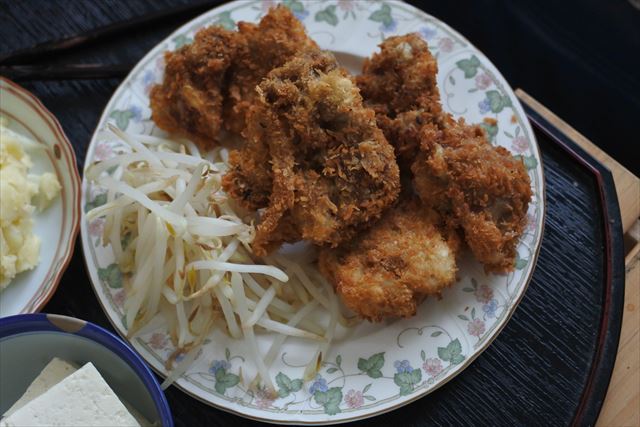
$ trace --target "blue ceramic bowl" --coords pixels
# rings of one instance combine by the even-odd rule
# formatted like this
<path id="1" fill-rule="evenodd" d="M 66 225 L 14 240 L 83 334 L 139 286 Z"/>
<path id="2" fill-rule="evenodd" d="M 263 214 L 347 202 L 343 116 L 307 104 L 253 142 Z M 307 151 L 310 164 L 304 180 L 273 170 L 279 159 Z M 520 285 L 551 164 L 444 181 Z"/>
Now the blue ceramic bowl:
<path id="1" fill-rule="evenodd" d="M 169 406 L 156 378 L 140 357 L 120 339 L 101 327 L 79 319 L 65 316 L 49 314 L 27 314 L 7 317 L 0 319 L 0 406 L 0 414 L 4 413 L 22 394 L 31 382 L 53 357 L 58 357 L 80 366 L 88 362 L 92 362 L 113 390 L 120 398 L 128 403 L 150 422 L 167 427 L 174 426 Z"/>

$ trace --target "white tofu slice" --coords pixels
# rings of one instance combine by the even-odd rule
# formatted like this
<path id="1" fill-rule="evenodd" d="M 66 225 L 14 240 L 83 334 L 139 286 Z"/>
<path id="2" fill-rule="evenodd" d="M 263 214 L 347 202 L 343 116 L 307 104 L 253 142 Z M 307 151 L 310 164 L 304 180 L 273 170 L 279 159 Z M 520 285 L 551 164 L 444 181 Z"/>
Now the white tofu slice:
<path id="1" fill-rule="evenodd" d="M 27 403 L 39 396 L 48 390 L 53 386 L 77 370 L 77 368 L 64 360 L 54 357 L 45 367 L 39 375 L 37 376 L 17 402 L 14 403 L 2 416 L 7 417 L 23 406 Z"/>
<path id="2" fill-rule="evenodd" d="M 108 426 L 119 427 L 132 426 L 139 427 L 140 425 L 128 411 L 96 369 L 92 363 L 88 363 L 80 369 L 68 376 L 45 392 L 22 407 L 6 418 L 0 420 L 0 427 L 41 426 Z"/>

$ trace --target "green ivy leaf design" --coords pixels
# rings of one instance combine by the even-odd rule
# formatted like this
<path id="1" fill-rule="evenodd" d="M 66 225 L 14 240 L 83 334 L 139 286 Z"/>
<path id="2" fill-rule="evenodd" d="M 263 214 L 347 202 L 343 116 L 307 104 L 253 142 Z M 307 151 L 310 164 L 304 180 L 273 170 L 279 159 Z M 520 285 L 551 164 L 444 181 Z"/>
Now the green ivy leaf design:
<path id="1" fill-rule="evenodd" d="M 304 12 L 304 5 L 298 0 L 283 0 L 282 4 L 289 8 L 292 12 Z"/>
<path id="2" fill-rule="evenodd" d="M 476 291 L 472 288 L 466 287 L 462 289 L 464 290 L 462 291 L 467 292 L 472 292 Z"/>
<path id="3" fill-rule="evenodd" d="M 426 354 L 424 350 L 421 350 L 420 354 L 421 356 L 421 358 L 424 362 L 426 359 Z"/>
<path id="4" fill-rule="evenodd" d="M 472 308 L 471 314 L 471 318 L 474 319 L 475 319 L 476 309 L 474 308 L 476 307 Z"/>
<path id="5" fill-rule="evenodd" d="M 331 415 L 335 415 L 341 412 L 339 405 L 342 400 L 343 395 L 340 387 L 333 387 L 324 392 L 317 391 L 314 395 L 315 402 L 323 406 L 326 414 Z"/>
<path id="6" fill-rule="evenodd" d="M 538 163 L 537 159 L 532 155 L 533 156 L 529 156 L 517 155 L 513 157 L 515 158 L 523 161 L 524 165 L 527 170 L 535 169 Z"/>
<path id="7" fill-rule="evenodd" d="M 464 77 L 467 79 L 471 78 L 475 76 L 480 65 L 481 65 L 479 59 L 473 54 L 470 59 L 463 59 L 456 62 L 457 67 L 464 72 Z"/>
<path id="8" fill-rule="evenodd" d="M 431 336 L 432 337 L 437 337 L 441 335 L 442 335 L 442 331 L 436 331 L 432 333 Z"/>
<path id="9" fill-rule="evenodd" d="M 516 258 L 515 263 L 514 265 L 517 270 L 521 270 L 525 268 L 528 263 L 528 261 L 527 259 L 523 259 L 518 255 L 520 254 L 516 254 Z"/>
<path id="10" fill-rule="evenodd" d="M 370 377 L 375 379 L 382 377 L 381 369 L 385 362 L 384 356 L 384 352 L 373 354 L 369 359 L 359 358 L 358 361 L 357 368 L 364 372 Z"/>
<path id="11" fill-rule="evenodd" d="M 421 370 L 419 369 L 414 369 L 410 372 L 402 372 L 394 374 L 394 383 L 400 387 L 400 395 L 403 396 L 411 393 L 414 389 L 415 385 L 421 381 L 422 377 Z"/>
<path id="12" fill-rule="evenodd" d="M 184 46 L 193 42 L 193 39 L 183 34 L 181 34 L 173 39 L 173 41 L 175 45 L 175 49 L 178 49 Z"/>
<path id="13" fill-rule="evenodd" d="M 280 398 L 286 397 L 291 393 L 296 392 L 300 390 L 303 384 L 301 379 L 296 379 L 292 380 L 285 374 L 279 372 L 276 377 L 276 382 L 279 387 L 278 394 Z"/>
<path id="14" fill-rule="evenodd" d="M 222 368 L 217 370 L 215 375 L 216 381 L 215 386 L 215 390 L 219 393 L 224 395 L 227 389 L 233 387 L 239 383 L 239 376 L 231 373 L 227 373 L 226 369 Z"/>
<path id="15" fill-rule="evenodd" d="M 229 348 L 225 348 L 225 358 L 228 362 L 230 358 L 230 352 Z"/>
<path id="16" fill-rule="evenodd" d="M 97 207 L 101 206 L 105 204 L 107 200 L 107 193 L 101 193 L 103 194 L 98 194 L 94 199 L 89 202 L 85 203 L 85 209 L 84 207 L 85 213 Z"/>
<path id="17" fill-rule="evenodd" d="M 339 367 L 341 367 L 342 358 L 341 355 L 337 355 L 336 358 L 336 365 Z"/>
<path id="18" fill-rule="evenodd" d="M 122 288 L 122 274 L 117 264 L 113 263 L 105 268 L 98 268 L 98 273 L 99 279 L 105 283 L 110 287 L 114 289 Z"/>
<path id="19" fill-rule="evenodd" d="M 506 107 L 511 107 L 511 101 L 509 97 L 505 95 L 502 95 L 499 91 L 495 90 L 491 90 L 486 92 L 486 96 L 489 102 L 490 109 L 494 113 L 498 113 L 502 111 Z"/>
<path id="20" fill-rule="evenodd" d="M 338 369 L 334 367 L 330 368 L 327 371 L 328 375 L 329 374 L 335 373 Z"/>
<path id="21" fill-rule="evenodd" d="M 372 385 L 372 383 L 367 384 L 363 389 L 362 392 L 363 394 L 367 392 L 370 388 Z"/>
<path id="22" fill-rule="evenodd" d="M 319 11 L 315 14 L 315 22 L 326 22 L 335 27 L 338 23 L 338 18 L 335 13 L 336 7 L 335 5 L 330 5 L 323 10 Z"/>
<path id="23" fill-rule="evenodd" d="M 223 12 L 218 15 L 213 23 L 214 25 L 218 25 L 228 30 L 234 30 L 236 25 L 234 20 L 231 17 L 231 11 L 227 11 Z"/>
<path id="24" fill-rule="evenodd" d="M 383 3 L 379 9 L 375 11 L 369 16 L 369 20 L 377 22 L 381 22 L 384 26 L 388 26 L 392 25 L 393 21 L 391 14 L 391 8 L 387 3 Z"/>
<path id="25" fill-rule="evenodd" d="M 494 125 L 484 122 L 479 125 L 485 130 L 485 131 L 489 140 L 491 144 L 495 143 L 495 140 L 498 132 L 498 128 L 497 124 Z"/>
<path id="26" fill-rule="evenodd" d="M 452 361 L 451 359 L 451 364 L 455 365 L 460 363 L 465 360 L 465 356 L 460 354 L 460 355 L 453 356 Z"/>
<path id="27" fill-rule="evenodd" d="M 462 320 L 467 321 L 469 321 L 469 318 L 465 315 L 458 315 L 457 317 Z"/>
<path id="28" fill-rule="evenodd" d="M 458 364 L 462 362 L 465 357 L 461 354 L 462 350 L 461 344 L 459 340 L 455 339 L 449 343 L 446 347 L 438 347 L 438 357 L 444 361 L 448 361 L 452 364 Z"/>
<path id="29" fill-rule="evenodd" d="M 130 110 L 114 110 L 110 113 L 109 117 L 115 119 L 117 127 L 125 132 L 129 124 L 130 119 L 136 115 Z"/>

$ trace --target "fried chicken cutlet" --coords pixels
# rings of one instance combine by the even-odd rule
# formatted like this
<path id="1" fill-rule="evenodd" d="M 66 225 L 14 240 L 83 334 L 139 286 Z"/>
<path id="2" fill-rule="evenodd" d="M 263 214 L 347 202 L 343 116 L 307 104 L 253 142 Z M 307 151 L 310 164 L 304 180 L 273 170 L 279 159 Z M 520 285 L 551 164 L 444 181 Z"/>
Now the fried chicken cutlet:
<path id="1" fill-rule="evenodd" d="M 412 167 L 415 188 L 422 199 L 435 205 L 439 212 L 450 215 L 452 224 L 459 226 L 463 232 L 465 241 L 477 259 L 484 264 L 486 271 L 501 273 L 513 270 L 518 241 L 526 225 L 526 212 L 532 195 L 529 177 L 521 160 L 514 158 L 509 151 L 502 147 L 494 147 L 488 143 L 481 128 L 477 127 L 453 127 L 453 131 L 463 129 L 466 137 L 455 136 L 453 145 L 445 142 L 451 135 L 450 129 L 435 132 L 437 136 L 426 138 L 422 152 Z"/>
<path id="2" fill-rule="evenodd" d="M 455 281 L 457 268 L 455 258 L 459 243 L 456 233 L 444 237 L 439 228 L 440 218 L 434 211 L 426 207 L 418 201 L 410 199 L 387 211 L 376 225 L 358 236 L 352 241 L 346 242 L 337 249 L 322 249 L 319 258 L 319 270 L 333 285 L 347 307 L 369 321 L 380 321 L 387 317 L 409 317 L 415 315 L 418 304 L 428 295 L 436 295 Z"/>
<path id="3" fill-rule="evenodd" d="M 437 65 L 426 44 L 416 33 L 403 36 L 387 38 L 380 46 L 381 50 L 365 62 L 362 75 L 357 80 L 366 104 L 371 106 L 377 111 L 377 121 L 390 142 L 396 147 L 399 163 L 406 174 L 409 167 L 413 176 L 414 188 L 425 204 L 437 210 L 447 221 L 450 227 L 459 227 L 464 235 L 464 240 L 487 271 L 505 272 L 513 269 L 517 243 L 524 229 L 528 204 L 531 197 L 530 180 L 522 161 L 516 159 L 504 148 L 491 146 L 481 126 L 466 125 L 463 119 L 457 120 L 442 110 L 436 81 Z"/>
<path id="4" fill-rule="evenodd" d="M 216 141 L 223 126 L 232 133 L 241 134 L 246 124 L 246 114 L 256 98 L 255 86 L 274 68 L 280 66 L 296 55 L 308 49 L 317 49 L 316 43 L 307 36 L 303 26 L 286 7 L 280 6 L 270 10 L 258 24 L 238 22 L 238 31 L 230 31 L 218 26 L 210 26 L 197 32 L 193 42 L 165 55 L 165 73 L 162 84 L 153 86 L 150 94 L 152 117 L 158 126 L 166 131 L 182 135 L 207 146 Z"/>
<path id="5" fill-rule="evenodd" d="M 381 51 L 366 59 L 363 66 L 363 73 L 355 78 L 366 105 L 375 110 L 378 124 L 389 141 L 395 148 L 401 166 L 409 167 L 419 149 L 420 141 L 420 129 L 424 124 L 438 121 L 443 114 L 436 79 L 438 69 L 436 60 L 430 53 L 426 44 L 420 37 L 414 34 L 410 34 L 403 36 L 389 37 L 380 45 Z"/>
<path id="6" fill-rule="evenodd" d="M 320 245 L 336 246 L 376 219 L 396 200 L 400 187 L 398 170 L 393 150 L 376 124 L 374 111 L 363 107 L 359 91 L 345 70 L 339 68 L 333 55 L 318 50 L 293 59 L 281 67 L 272 70 L 258 88 L 259 98 L 249 113 L 248 144 L 229 158 L 233 169 L 224 176 L 223 185 L 227 192 L 247 206 L 265 205 L 253 244 L 255 254 L 263 255 L 278 247 L 282 242 L 293 242 L 304 239 Z M 266 163 L 271 166 L 260 185 L 255 185 L 255 177 Z M 256 151 L 265 157 L 262 162 L 254 163 Z"/>

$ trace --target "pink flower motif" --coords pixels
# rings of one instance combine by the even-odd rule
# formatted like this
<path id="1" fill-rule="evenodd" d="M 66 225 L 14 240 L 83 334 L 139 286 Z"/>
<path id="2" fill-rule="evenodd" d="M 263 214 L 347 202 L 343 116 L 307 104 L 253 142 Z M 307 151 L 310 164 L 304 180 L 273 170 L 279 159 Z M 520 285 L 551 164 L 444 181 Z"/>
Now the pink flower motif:
<path id="1" fill-rule="evenodd" d="M 536 226 L 536 216 L 533 214 L 528 214 L 527 216 L 526 231 L 530 231 L 528 232 L 535 230 Z"/>
<path id="2" fill-rule="evenodd" d="M 113 156 L 113 152 L 112 148 L 110 144 L 106 142 L 100 142 L 96 147 L 94 157 L 96 161 L 101 161 L 109 158 Z"/>
<path id="3" fill-rule="evenodd" d="M 362 406 L 364 402 L 364 400 L 362 392 L 351 389 L 347 393 L 344 399 L 348 407 L 353 408 L 358 408 Z"/>
<path id="4" fill-rule="evenodd" d="M 98 237 L 102 236 L 103 231 L 105 222 L 104 218 L 100 217 L 93 220 L 88 224 L 89 235 L 93 237 Z"/>
<path id="5" fill-rule="evenodd" d="M 443 369 L 440 358 L 427 358 L 423 364 L 423 367 L 424 371 L 432 377 L 434 377 L 440 373 Z"/>
<path id="6" fill-rule="evenodd" d="M 263 389 L 259 388 L 256 393 L 256 398 L 255 402 L 257 406 L 261 409 L 265 409 L 270 407 L 275 399 L 268 393 Z"/>
<path id="7" fill-rule="evenodd" d="M 123 289 L 119 290 L 113 294 L 113 298 L 114 302 L 118 307 L 122 307 L 124 303 L 125 295 L 125 293 Z"/>
<path id="8" fill-rule="evenodd" d="M 354 4 L 352 0 L 339 0 L 337 4 L 339 8 L 343 10 L 344 11 L 349 11 L 353 10 L 354 6 Z"/>
<path id="9" fill-rule="evenodd" d="M 153 333 L 149 341 L 149 345 L 155 350 L 159 350 L 163 349 L 166 345 L 167 341 L 167 336 L 160 333 Z"/>
<path id="10" fill-rule="evenodd" d="M 475 336 L 479 338 L 485 331 L 485 323 L 481 319 L 477 318 L 468 323 L 467 329 L 469 334 L 473 336 Z"/>
<path id="11" fill-rule="evenodd" d="M 492 81 L 489 75 L 485 73 L 482 73 L 477 75 L 475 79 L 476 87 L 478 89 L 482 90 L 488 88 L 492 83 Z"/>
<path id="12" fill-rule="evenodd" d="M 512 141 L 512 150 L 515 152 L 520 154 L 528 150 L 529 146 L 529 143 L 526 137 L 522 135 L 515 137 Z"/>
<path id="13" fill-rule="evenodd" d="M 475 296 L 477 301 L 482 303 L 485 304 L 492 300 L 494 294 L 492 288 L 491 288 L 485 284 L 483 284 L 477 288 L 475 292 Z"/>
<path id="14" fill-rule="evenodd" d="M 446 37 L 439 39 L 438 45 L 439 49 L 443 52 L 451 52 L 453 49 L 454 44 L 453 40 L 447 37 Z"/>
<path id="15" fill-rule="evenodd" d="M 277 3 L 275 0 L 263 0 L 262 3 L 262 11 L 263 13 L 267 13 L 270 8 L 275 7 L 276 7 Z"/>

